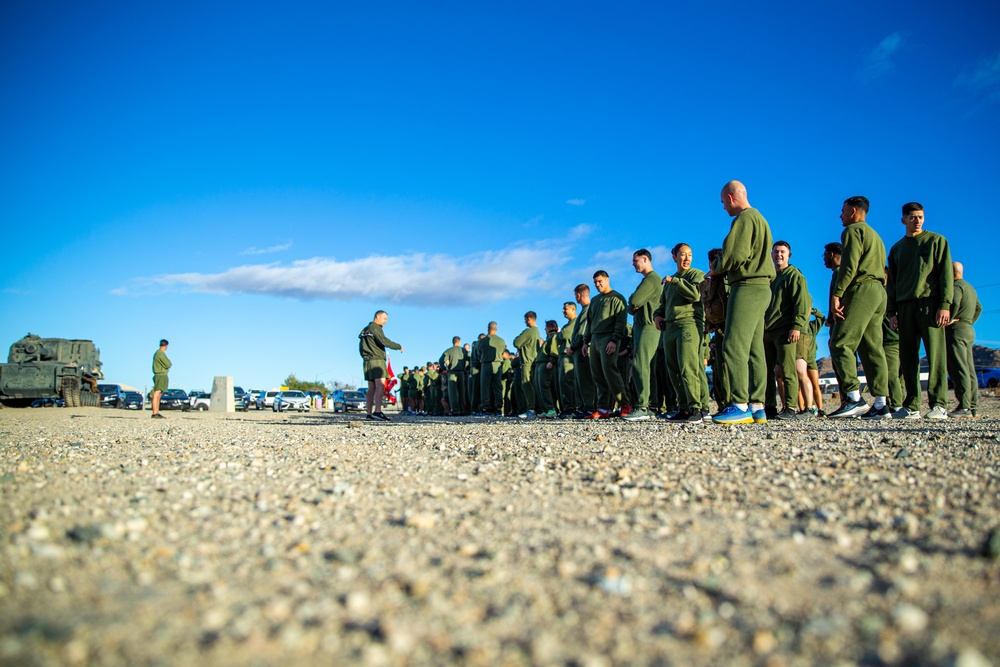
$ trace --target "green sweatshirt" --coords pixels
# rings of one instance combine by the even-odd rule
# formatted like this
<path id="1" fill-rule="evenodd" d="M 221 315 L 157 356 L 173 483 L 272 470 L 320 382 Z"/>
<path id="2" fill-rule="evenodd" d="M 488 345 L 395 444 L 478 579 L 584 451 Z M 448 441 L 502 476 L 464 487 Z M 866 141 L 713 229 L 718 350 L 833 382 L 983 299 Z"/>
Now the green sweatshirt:
<path id="1" fill-rule="evenodd" d="M 558 362 L 559 348 L 559 333 L 557 332 L 548 335 L 541 349 L 540 353 L 541 361 L 545 363 L 551 363 L 554 365 Z"/>
<path id="2" fill-rule="evenodd" d="M 762 283 L 774 279 L 775 273 L 770 254 L 773 243 L 768 223 L 756 208 L 748 208 L 735 217 L 731 224 L 731 228 L 723 243 L 722 254 L 712 266 L 716 274 L 726 274 L 730 285 L 740 281 L 749 280 Z"/>
<path id="3" fill-rule="evenodd" d="M 571 341 L 573 340 L 576 327 L 577 319 L 568 320 L 563 326 L 558 335 L 559 347 L 559 355 L 566 355 L 566 349 L 571 346 Z"/>
<path id="4" fill-rule="evenodd" d="M 444 370 L 450 372 L 454 371 L 459 372 L 466 370 L 465 352 L 462 347 L 455 345 L 444 351 L 440 358 L 439 363 Z"/>
<path id="5" fill-rule="evenodd" d="M 487 363 L 502 362 L 502 352 L 506 349 L 506 344 L 504 340 L 495 334 L 489 334 L 486 338 L 481 341 L 479 346 L 481 362 Z"/>
<path id="6" fill-rule="evenodd" d="M 690 268 L 685 271 L 677 271 L 663 287 L 660 303 L 653 315 L 662 317 L 665 322 L 679 321 L 693 318 L 697 321 L 704 322 L 704 312 L 699 285 L 704 279 L 704 274 L 698 269 Z"/>
<path id="7" fill-rule="evenodd" d="M 537 326 L 526 327 L 514 340 L 513 343 L 526 366 L 530 366 L 536 357 L 538 353 L 539 346 L 541 342 L 541 337 Z"/>
<path id="8" fill-rule="evenodd" d="M 633 315 L 634 325 L 639 327 L 654 324 L 654 312 L 658 307 L 663 289 L 661 278 L 657 272 L 652 271 L 643 277 L 636 289 L 628 299 L 628 311 Z"/>
<path id="9" fill-rule="evenodd" d="M 836 280 L 832 287 L 831 297 L 842 297 L 848 288 L 854 285 L 874 280 L 885 285 L 885 266 L 886 254 L 884 244 L 880 236 L 865 221 L 851 224 L 844 228 L 841 238 L 842 248 L 841 263 L 836 275 Z"/>
<path id="10" fill-rule="evenodd" d="M 382 327 L 373 321 L 364 328 L 359 335 L 359 350 L 362 358 L 366 360 L 386 360 L 386 348 L 397 350 L 401 349 L 400 344 L 392 341 L 385 337 Z"/>
<path id="11" fill-rule="evenodd" d="M 585 334 L 585 342 L 589 344 L 595 336 L 611 336 L 615 342 L 619 343 L 628 336 L 627 321 L 627 309 L 624 297 L 616 291 L 611 290 L 607 293 L 598 293 L 592 300 L 589 306 L 587 330 Z"/>
<path id="12" fill-rule="evenodd" d="M 161 349 L 159 349 L 154 353 L 152 365 L 153 374 L 167 374 L 172 365 L 165 352 Z"/>
<path id="13" fill-rule="evenodd" d="M 585 342 L 585 336 L 588 328 L 589 304 L 582 307 L 575 322 L 576 322 L 571 341 L 571 347 L 575 350 L 580 350 Z"/>
<path id="14" fill-rule="evenodd" d="M 904 236 L 890 250 L 888 260 L 889 269 L 887 315 L 897 315 L 897 303 L 929 297 L 934 299 L 939 309 L 950 310 L 954 295 L 954 282 L 952 262 L 948 242 L 942 235 L 925 231 L 913 237 Z"/>
<path id="15" fill-rule="evenodd" d="M 982 311 L 982 307 L 975 289 L 967 282 L 963 279 L 954 280 L 954 298 L 951 310 L 951 319 L 958 320 L 958 324 L 962 324 L 971 326 L 977 321 Z"/>
<path id="16" fill-rule="evenodd" d="M 811 306 L 811 298 L 808 292 L 806 279 L 796 267 L 789 265 L 784 270 L 777 272 L 775 277 L 771 284 L 771 301 L 765 313 L 765 332 L 780 332 L 790 330 L 807 331 Z"/>
<path id="17" fill-rule="evenodd" d="M 809 335 L 816 336 L 821 330 L 825 323 L 825 317 L 823 313 L 816 308 L 812 308 L 811 313 L 816 318 L 809 321 L 808 330 Z"/>

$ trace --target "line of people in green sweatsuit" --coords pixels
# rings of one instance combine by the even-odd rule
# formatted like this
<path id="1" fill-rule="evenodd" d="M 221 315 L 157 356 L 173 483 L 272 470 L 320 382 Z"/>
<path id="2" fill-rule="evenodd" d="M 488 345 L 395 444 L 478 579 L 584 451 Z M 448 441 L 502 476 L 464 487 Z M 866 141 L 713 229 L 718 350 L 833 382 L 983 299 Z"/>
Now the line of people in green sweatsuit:
<path id="1" fill-rule="evenodd" d="M 830 327 L 830 352 L 843 402 L 828 418 L 919 418 L 920 392 L 919 348 L 922 341 L 929 360 L 929 419 L 977 416 L 978 388 L 972 356 L 973 328 L 982 308 L 973 287 L 962 279 L 962 265 L 952 261 L 945 237 L 923 229 L 923 207 L 913 202 L 902 207 L 905 236 L 888 251 L 866 218 L 870 203 L 863 197 L 851 197 L 843 203 L 841 241 L 825 246 L 824 263 L 832 272 L 826 315 L 813 305 L 804 275 L 790 263 L 792 248 L 785 240 L 774 241 L 766 218 L 749 204 L 745 185 L 733 180 L 722 188 L 721 203 L 733 219 L 721 247 L 709 251 L 709 272 L 692 268 L 693 248 L 681 242 L 670 251 L 677 271 L 662 277 L 653 268 L 651 254 L 643 248 L 632 254 L 633 267 L 642 279 L 628 298 L 611 288 L 609 274 L 599 270 L 593 275 L 594 295 L 586 283 L 574 288 L 575 302 L 563 303 L 564 324 L 546 320 L 542 336 L 533 310 L 524 314 L 525 328 L 514 338 L 511 352 L 492 321 L 471 347 L 456 336 L 437 362 L 402 373 L 399 392 L 408 411 L 431 414 L 642 420 L 658 416 L 675 422 L 756 423 L 814 418 L 825 414 L 816 361 L 818 335 L 824 325 Z M 873 404 L 861 398 L 857 359 L 861 358 Z M 952 373 L 958 407 L 947 413 L 947 374 Z M 712 366 L 713 385 L 710 393 L 706 366 Z M 710 415 L 710 398 L 720 407 Z"/>

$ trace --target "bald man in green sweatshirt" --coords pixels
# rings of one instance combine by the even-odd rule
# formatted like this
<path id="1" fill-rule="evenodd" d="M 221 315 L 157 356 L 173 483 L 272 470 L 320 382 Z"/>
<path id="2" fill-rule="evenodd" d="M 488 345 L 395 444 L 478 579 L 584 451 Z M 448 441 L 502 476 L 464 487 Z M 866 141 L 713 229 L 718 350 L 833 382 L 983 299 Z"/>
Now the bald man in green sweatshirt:
<path id="1" fill-rule="evenodd" d="M 951 320 L 946 330 L 949 374 L 953 382 L 955 395 L 958 405 L 956 409 L 949 413 L 949 418 L 971 418 L 977 416 L 978 402 L 978 379 L 976 375 L 973 348 L 975 337 L 973 325 L 982 313 L 982 307 L 975 290 L 964 278 L 964 266 L 959 262 L 953 261 L 954 285 L 954 297 L 951 312 Z"/>
<path id="2" fill-rule="evenodd" d="M 714 423 L 727 424 L 766 423 L 766 414 L 764 409 L 766 374 L 763 337 L 765 312 L 770 302 L 770 281 L 776 276 L 770 253 L 773 241 L 767 220 L 749 202 L 745 186 L 738 181 L 731 181 L 722 188 L 721 198 L 725 211 L 734 217 L 730 230 L 723 243 L 722 253 L 713 264 L 707 277 L 725 276 L 730 284 L 722 352 L 729 383 L 732 403 L 712 418 Z"/>
<path id="3" fill-rule="evenodd" d="M 943 236 L 923 229 L 925 218 L 923 206 L 915 201 L 902 206 L 905 236 L 891 248 L 888 259 L 887 308 L 891 325 L 900 335 L 900 367 L 906 395 L 902 409 L 892 414 L 894 418 L 919 418 L 921 392 L 919 349 L 922 341 L 928 360 L 928 401 L 931 409 L 924 416 L 929 419 L 947 419 L 947 362 L 945 328 L 951 320 L 951 309 L 954 296 L 954 277 L 949 245 Z"/>

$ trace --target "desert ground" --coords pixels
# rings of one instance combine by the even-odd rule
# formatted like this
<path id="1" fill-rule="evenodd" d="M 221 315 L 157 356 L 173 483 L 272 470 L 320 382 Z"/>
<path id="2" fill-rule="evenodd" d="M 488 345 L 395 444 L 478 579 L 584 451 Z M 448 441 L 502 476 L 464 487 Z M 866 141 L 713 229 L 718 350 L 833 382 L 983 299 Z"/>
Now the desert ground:
<path id="1" fill-rule="evenodd" d="M 169 413 L 153 421 L 147 412 L 101 409 L 0 409 L 0 664 L 35 665 L 634 665 L 1000 665 L 1000 399 L 984 396 L 980 420 L 815 421 L 732 427 L 645 422 L 393 417 L 391 423 L 368 423 L 356 414 Z"/>

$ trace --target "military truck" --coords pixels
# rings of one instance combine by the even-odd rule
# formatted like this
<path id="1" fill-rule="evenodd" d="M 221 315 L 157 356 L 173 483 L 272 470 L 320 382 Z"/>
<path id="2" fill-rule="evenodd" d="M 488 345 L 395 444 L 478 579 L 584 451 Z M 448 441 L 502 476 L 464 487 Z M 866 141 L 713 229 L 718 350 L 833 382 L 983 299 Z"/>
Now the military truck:
<path id="1" fill-rule="evenodd" d="M 98 350 L 92 341 L 55 338 L 44 338 L 31 333 L 11 346 L 7 364 L 0 364 L 0 401 L 9 406 L 28 406 L 35 398 L 63 398 L 67 407 L 98 406 L 100 397 L 96 383 L 103 378 Z"/>

